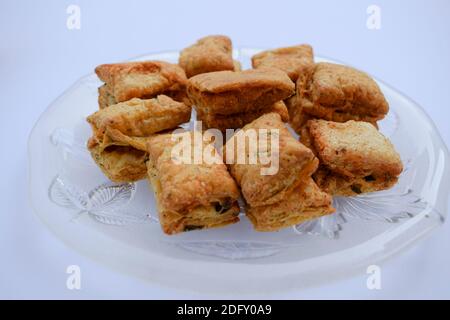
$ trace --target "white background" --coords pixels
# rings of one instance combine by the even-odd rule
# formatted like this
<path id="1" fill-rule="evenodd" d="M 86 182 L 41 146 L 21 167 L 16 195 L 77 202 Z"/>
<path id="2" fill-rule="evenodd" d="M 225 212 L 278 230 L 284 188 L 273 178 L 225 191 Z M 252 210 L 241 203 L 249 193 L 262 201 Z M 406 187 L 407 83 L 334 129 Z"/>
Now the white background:
<path id="1" fill-rule="evenodd" d="M 183 48 L 203 35 L 221 33 L 231 36 L 236 46 L 271 47 L 308 43 L 314 46 L 316 53 L 347 62 L 372 74 L 398 89 L 422 105 L 436 124 L 447 144 L 450 140 L 449 118 L 450 84 L 450 0 L 434 1 L 260 1 L 104 1 L 94 0 L 2 1 L 0 5 L 0 104 L 1 170 L 2 174 L 0 194 L 0 298 L 221 298 L 194 292 L 184 292 L 154 285 L 117 273 L 95 263 L 66 247 L 38 221 L 29 205 L 27 178 L 27 138 L 34 123 L 52 101 L 80 77 L 91 72 L 97 64 L 122 60 L 146 53 Z M 403 254 L 391 259 L 382 265 L 382 290 L 366 289 L 367 274 L 363 274 L 320 287 L 262 297 L 274 298 L 450 298 L 450 226 L 448 222 L 431 236 Z M 66 289 L 66 267 L 72 264 L 80 265 L 82 273 L 82 288 L 78 292 Z M 66 29 L 66 9 L 71 3 L 81 7 L 81 30 Z M 371 3 L 381 7 L 381 30 L 370 30 L 366 28 L 367 8 Z"/>

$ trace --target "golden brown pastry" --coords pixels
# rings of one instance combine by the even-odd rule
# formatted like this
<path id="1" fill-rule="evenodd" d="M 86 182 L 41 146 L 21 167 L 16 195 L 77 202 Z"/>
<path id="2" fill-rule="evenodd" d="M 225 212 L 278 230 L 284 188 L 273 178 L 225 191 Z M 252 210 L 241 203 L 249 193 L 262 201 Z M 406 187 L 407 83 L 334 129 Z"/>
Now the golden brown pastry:
<path id="1" fill-rule="evenodd" d="M 208 114 L 197 113 L 197 119 L 202 121 L 203 128 L 205 129 L 214 128 L 224 132 L 228 129 L 236 129 L 241 128 L 247 124 L 258 118 L 262 115 L 268 113 L 274 112 L 278 113 L 281 117 L 282 121 L 287 122 L 289 119 L 289 115 L 286 106 L 283 101 L 280 101 L 268 107 L 252 112 L 248 112 L 233 114 L 232 115 Z"/>
<path id="2" fill-rule="evenodd" d="M 189 105 L 185 90 L 187 78 L 182 68 L 177 65 L 161 61 L 144 61 L 140 62 L 132 62 L 100 65 L 95 70 L 96 74 L 105 84 L 99 88 L 99 104 L 101 109 L 110 105 L 129 100 L 133 98 L 140 98 L 145 99 L 152 98 L 160 94 L 164 94 L 184 103 Z"/>
<path id="3" fill-rule="evenodd" d="M 389 108 L 388 104 L 383 94 L 375 81 L 369 76 L 363 72 L 347 66 L 329 63 L 317 63 L 311 76 L 304 75 L 299 77 L 297 81 L 296 94 L 287 101 L 287 105 L 290 116 L 290 122 L 295 131 L 300 134 L 301 128 L 308 119 L 313 118 L 318 118 L 338 122 L 344 122 L 349 120 L 353 120 L 369 122 L 376 125 L 376 121 L 383 119 L 387 113 Z"/>
<path id="4" fill-rule="evenodd" d="M 275 113 L 269 113 L 264 115 L 247 125 L 239 132 L 232 137 L 225 145 L 223 153 L 232 175 L 240 186 L 243 195 L 247 203 L 251 206 L 259 206 L 271 204 L 278 202 L 284 198 L 286 194 L 293 190 L 302 180 L 310 176 L 317 169 L 318 161 L 312 152 L 293 137 L 288 130 L 282 121 L 280 115 Z M 261 146 L 268 145 L 268 154 L 274 153 L 277 158 L 278 164 L 278 170 L 274 171 L 274 174 L 262 174 L 261 169 L 270 166 L 259 161 L 254 164 L 250 164 L 248 159 L 250 159 L 254 156 L 258 156 L 262 153 Z M 267 143 L 260 143 L 260 133 L 259 129 L 273 130 L 269 133 L 275 136 L 278 142 L 278 152 L 276 149 L 272 150 L 272 145 L 270 140 L 264 141 Z M 239 145 L 240 135 L 247 134 L 252 134 L 256 137 L 255 141 Z M 233 149 L 234 153 L 231 158 L 227 153 L 227 149 Z M 245 159 L 245 163 L 242 163 L 241 159 Z"/>
<path id="5" fill-rule="evenodd" d="M 333 195 L 349 196 L 387 189 L 393 186 L 397 181 L 403 169 L 400 157 L 389 140 L 382 135 L 371 123 L 350 120 L 344 123 L 339 123 L 322 120 L 308 120 L 301 133 L 301 142 L 310 147 L 320 160 L 320 169 L 313 175 L 314 179 L 321 189 Z"/>
<path id="6" fill-rule="evenodd" d="M 179 59 L 179 64 L 185 71 L 188 78 L 199 74 L 216 71 L 231 70 L 235 70 L 236 66 L 232 56 L 232 43 L 229 37 L 221 35 L 212 35 L 200 39 L 193 45 L 181 51 Z"/>
<path id="7" fill-rule="evenodd" d="M 102 109 L 89 116 L 87 120 L 91 125 L 93 134 L 88 143 L 88 147 L 95 161 L 110 180 L 117 182 L 134 181 L 145 178 L 146 174 L 145 162 L 148 158 L 146 146 L 146 140 L 151 134 L 176 127 L 180 124 L 189 121 L 191 111 L 189 107 L 166 96 L 161 95 L 152 99 L 142 100 L 137 98 Z"/>
<path id="8" fill-rule="evenodd" d="M 88 148 L 94 160 L 102 171 L 111 181 L 118 182 L 131 182 L 144 179 L 147 172 L 145 163 L 148 159 L 148 154 L 145 147 L 146 146 L 145 137 L 127 137 L 121 141 L 114 140 L 114 134 L 110 130 L 106 130 L 100 142 L 94 138 L 89 139 L 88 144 Z"/>
<path id="9" fill-rule="evenodd" d="M 223 155 L 232 175 L 240 186 L 242 194 L 247 204 L 246 213 L 257 231 L 274 231 L 285 227 L 294 225 L 302 221 L 330 213 L 334 210 L 331 206 L 331 197 L 320 191 L 311 178 L 318 166 L 318 160 L 311 151 L 293 137 L 282 122 L 280 115 L 273 113 L 264 115 L 247 125 L 227 142 L 223 150 Z M 268 169 L 274 164 L 262 160 L 261 155 L 274 156 L 270 159 L 276 161 L 278 168 L 268 174 L 262 172 L 262 168 Z M 270 136 L 265 142 L 262 136 L 264 128 Z M 243 136 L 252 137 L 250 141 L 243 140 Z M 272 138 L 276 139 L 279 145 L 273 145 Z M 229 154 L 229 150 L 233 150 L 234 154 Z M 249 160 L 257 158 L 257 162 Z M 241 145 L 245 141 L 245 146 Z"/>
<path id="10" fill-rule="evenodd" d="M 177 137 L 182 138 L 189 137 L 193 147 L 199 147 L 194 142 L 192 131 L 183 133 L 161 134 L 152 136 L 148 142 L 149 159 L 148 166 L 148 176 L 156 196 L 159 213 L 159 218 L 163 231 L 167 234 L 173 234 L 186 231 L 224 226 L 239 221 L 238 215 L 240 210 L 237 201 L 239 194 L 238 188 L 228 172 L 220 156 L 216 154 L 214 163 L 208 164 L 204 161 L 198 164 L 194 163 L 194 151 L 188 158 L 190 162 L 175 163 L 173 153 L 173 147 L 179 142 Z M 202 142 L 204 148 L 206 143 Z"/>
<path id="11" fill-rule="evenodd" d="M 315 182 L 311 178 L 307 178 L 281 201 L 274 204 L 264 206 L 247 208 L 247 215 L 257 231 L 276 231 L 283 228 L 294 225 L 332 213 L 335 211 L 332 205 L 332 197 L 319 189 Z"/>
<path id="12" fill-rule="evenodd" d="M 117 104 L 118 103 L 115 98 L 109 91 L 108 86 L 105 84 L 98 88 L 98 98 L 99 108 L 102 109 L 111 105 Z"/>
<path id="13" fill-rule="evenodd" d="M 252 57 L 252 64 L 253 68 L 268 67 L 276 68 L 286 72 L 292 81 L 296 81 L 300 74 L 306 73 L 311 74 L 314 68 L 314 58 L 312 46 L 306 44 L 264 51 L 257 54 Z"/>
<path id="14" fill-rule="evenodd" d="M 262 68 L 237 72 L 229 71 L 222 71 L 200 74 L 193 77 L 188 80 L 187 92 L 190 100 L 195 106 L 199 113 L 206 114 L 205 113 L 227 115 L 248 112 L 252 112 L 272 105 L 276 102 L 283 100 L 290 96 L 294 93 L 295 85 L 285 73 L 277 69 Z"/>
<path id="15" fill-rule="evenodd" d="M 160 95 L 155 98 L 142 100 L 137 98 L 124 102 L 113 105 L 108 108 L 99 110 L 88 117 L 87 120 L 93 128 L 93 131 L 101 134 L 106 127 L 117 129 L 123 133 L 132 136 L 147 136 L 153 133 L 177 127 L 178 125 L 189 121 L 191 112 L 191 108 L 180 102 L 178 102 L 165 95 Z"/>

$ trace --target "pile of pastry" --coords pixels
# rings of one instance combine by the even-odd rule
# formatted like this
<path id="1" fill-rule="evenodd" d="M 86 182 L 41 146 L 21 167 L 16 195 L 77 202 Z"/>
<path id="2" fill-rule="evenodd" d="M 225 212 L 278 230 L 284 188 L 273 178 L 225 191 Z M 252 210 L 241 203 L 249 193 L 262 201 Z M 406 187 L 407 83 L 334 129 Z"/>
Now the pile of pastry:
<path id="1" fill-rule="evenodd" d="M 375 81 L 365 73 L 347 66 L 328 63 L 315 63 L 312 46 L 301 45 L 265 51 L 252 56 L 252 69 L 242 71 L 240 64 L 232 58 L 232 42 L 227 36 L 207 36 L 181 51 L 178 65 L 162 61 L 131 62 L 99 65 L 94 71 L 104 83 L 99 89 L 99 110 L 87 118 L 93 133 L 87 144 L 94 160 L 108 178 L 115 182 L 131 182 L 146 178 L 150 181 L 158 206 L 159 219 L 164 233 L 173 234 L 185 231 L 223 226 L 238 222 L 240 209 L 237 201 L 241 196 L 245 203 L 245 212 L 257 231 L 274 231 L 334 212 L 332 196 L 351 196 L 391 188 L 396 182 L 403 169 L 400 157 L 389 140 L 378 131 L 377 122 L 385 117 L 389 108 L 386 99 Z M 178 141 L 177 136 L 195 136 L 195 130 L 181 132 L 175 129 L 190 121 L 192 108 L 204 129 L 216 129 L 222 133 L 231 129 L 239 129 L 214 156 L 216 161 L 203 161 L 175 162 L 172 150 Z M 225 158 L 227 149 L 235 148 L 237 134 L 265 128 L 277 133 L 277 150 L 264 148 L 258 144 L 238 150 L 244 160 L 263 153 L 275 152 L 278 160 L 276 174 L 260 174 L 266 163 L 244 163 Z M 296 139 L 287 128 L 287 124 L 299 134 L 300 140 Z M 210 147 L 213 142 L 203 138 L 199 144 Z M 193 146 L 199 142 L 192 138 Z"/>

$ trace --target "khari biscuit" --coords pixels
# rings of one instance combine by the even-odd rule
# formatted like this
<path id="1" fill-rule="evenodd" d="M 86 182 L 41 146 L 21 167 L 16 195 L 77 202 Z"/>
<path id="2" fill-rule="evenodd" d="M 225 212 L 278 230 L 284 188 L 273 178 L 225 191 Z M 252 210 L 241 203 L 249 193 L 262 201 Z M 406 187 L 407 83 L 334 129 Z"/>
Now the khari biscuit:
<path id="1" fill-rule="evenodd" d="M 263 206 L 247 208 L 247 215 L 257 231 L 274 231 L 320 217 L 334 212 L 332 205 L 332 197 L 319 189 L 315 182 L 310 177 L 303 181 L 281 201 L 274 204 Z"/>
<path id="2" fill-rule="evenodd" d="M 87 120 L 91 125 L 93 133 L 87 144 L 93 158 L 108 178 L 116 182 L 136 181 L 145 178 L 147 170 L 145 164 L 148 158 L 146 147 L 146 140 L 151 134 L 173 128 L 189 120 L 191 112 L 189 107 L 166 96 L 161 95 L 152 99 L 142 100 L 137 98 L 102 109 L 89 116 Z"/>
<path id="3" fill-rule="evenodd" d="M 257 54 L 252 57 L 252 64 L 253 68 L 268 67 L 276 68 L 286 72 L 292 81 L 296 81 L 300 75 L 305 73 L 310 74 L 314 71 L 314 58 L 312 46 L 306 44 L 294 46 L 264 51 Z"/>
<path id="4" fill-rule="evenodd" d="M 104 108 L 110 105 L 129 100 L 133 98 L 140 98 L 145 99 L 152 98 L 160 94 L 164 94 L 184 103 L 189 104 L 186 94 L 186 76 L 182 68 L 175 64 L 161 61 L 142 61 L 140 62 L 131 62 L 99 65 L 95 70 L 96 74 L 105 84 L 99 88 L 99 102 L 100 108 Z"/>
<path id="5" fill-rule="evenodd" d="M 229 115 L 211 114 L 207 113 L 208 114 L 197 113 L 197 119 L 203 121 L 203 128 L 206 129 L 214 128 L 224 132 L 228 129 L 236 129 L 241 128 L 247 124 L 258 118 L 262 115 L 268 113 L 277 112 L 281 117 L 282 121 L 287 122 L 289 119 L 289 115 L 286 106 L 283 101 L 280 101 L 268 107 L 252 112 L 248 112 L 240 113 Z"/>
<path id="6" fill-rule="evenodd" d="M 100 141 L 93 137 L 88 142 L 88 148 L 93 159 L 102 171 L 111 181 L 118 182 L 131 182 L 146 178 L 146 167 L 145 163 L 148 159 L 148 155 L 145 146 L 145 137 L 128 137 L 122 141 L 118 141 L 111 137 L 115 133 L 111 133 L 110 130 L 106 130 Z"/>
<path id="7" fill-rule="evenodd" d="M 188 80 L 187 92 L 190 100 L 195 106 L 196 110 L 203 113 L 227 115 L 239 113 L 251 112 L 270 106 L 279 101 L 285 99 L 294 93 L 295 85 L 284 72 L 276 69 L 262 68 L 237 72 L 229 71 L 222 71 L 200 74 L 193 77 Z"/>
<path id="8" fill-rule="evenodd" d="M 208 36 L 200 39 L 193 45 L 181 51 L 179 60 L 179 64 L 185 71 L 188 78 L 199 74 L 216 71 L 231 70 L 231 71 L 237 69 L 232 57 L 232 43 L 229 37 L 220 35 L 214 35 L 212 36 Z"/>
<path id="9" fill-rule="evenodd" d="M 158 134 L 151 137 L 147 144 L 149 153 L 148 170 L 148 176 L 156 197 L 159 213 L 159 218 L 163 231 L 167 234 L 173 234 L 186 231 L 224 226 L 239 221 L 238 215 L 240 210 L 237 202 L 239 191 L 235 182 L 230 175 L 220 156 L 216 153 L 214 163 L 208 164 L 205 160 L 197 164 L 193 158 L 193 151 L 187 162 L 176 162 L 172 152 L 178 142 L 177 135 L 181 138 L 182 134 L 190 139 L 189 146 L 197 147 L 191 131 L 183 133 Z M 203 147 L 208 145 L 202 141 Z"/>
<path id="10" fill-rule="evenodd" d="M 363 72 L 347 66 L 329 63 L 317 63 L 311 76 L 304 75 L 299 77 L 296 84 L 296 94 L 287 101 L 288 108 L 292 127 L 299 133 L 301 128 L 308 119 L 312 118 L 316 118 L 338 122 L 344 122 L 351 120 L 370 122 L 375 125 L 377 121 L 383 119 L 389 109 L 388 103 L 376 82 L 369 76 Z"/>
<path id="11" fill-rule="evenodd" d="M 264 115 L 247 125 L 228 140 L 224 148 L 223 153 L 232 175 L 240 186 L 244 198 L 249 206 L 253 207 L 273 204 L 280 201 L 304 180 L 310 177 L 317 168 L 318 162 L 312 151 L 295 139 L 284 125 L 279 114 L 269 113 Z M 275 156 L 278 163 L 278 169 L 267 174 L 262 174 L 262 169 L 271 166 L 262 162 L 260 157 L 267 154 Z M 262 134 L 271 135 L 263 144 L 259 139 L 263 139 Z M 272 137 L 277 140 L 278 146 L 276 151 L 276 145 L 272 145 Z M 257 163 L 249 163 L 252 158 L 258 159 Z"/>
<path id="12" fill-rule="evenodd" d="M 153 133 L 177 127 L 178 125 L 189 121 L 191 113 L 191 108 L 180 102 L 175 101 L 169 97 L 164 95 L 160 95 L 152 99 L 141 99 L 135 98 L 131 100 L 113 105 L 108 108 L 99 110 L 88 117 L 87 120 L 91 125 L 95 133 L 101 133 L 107 127 L 117 129 L 123 133 L 132 136 L 147 136 Z"/>
<path id="13" fill-rule="evenodd" d="M 309 146 L 320 160 L 320 166 L 313 177 L 321 189 L 333 195 L 351 196 L 363 193 L 388 189 L 396 183 L 403 169 L 402 163 L 399 155 L 390 141 L 385 137 L 370 123 L 350 120 L 344 123 L 339 123 L 322 120 L 308 120 L 301 133 L 301 140 L 305 145 Z"/>

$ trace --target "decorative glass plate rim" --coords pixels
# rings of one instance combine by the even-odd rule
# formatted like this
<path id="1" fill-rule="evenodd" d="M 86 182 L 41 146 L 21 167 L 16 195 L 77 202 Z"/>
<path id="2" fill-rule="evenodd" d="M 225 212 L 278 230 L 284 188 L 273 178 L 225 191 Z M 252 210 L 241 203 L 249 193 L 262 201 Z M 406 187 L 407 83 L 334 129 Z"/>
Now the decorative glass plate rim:
<path id="1" fill-rule="evenodd" d="M 380 248 L 371 248 L 363 255 L 359 255 L 353 265 L 338 269 L 329 277 L 307 281 L 303 280 L 298 284 L 299 275 L 306 272 L 310 275 L 320 275 L 322 271 L 312 269 L 317 261 L 322 261 L 322 266 L 326 260 L 338 267 L 343 265 L 346 261 L 330 261 L 351 252 L 355 247 L 350 248 L 322 256 L 315 257 L 304 260 L 292 262 L 262 265 L 256 265 L 238 261 L 233 262 L 217 260 L 197 262 L 183 260 L 183 271 L 176 266 L 180 259 L 160 255 L 130 246 L 92 230 L 85 230 L 93 236 L 97 237 L 98 243 L 117 246 L 124 250 L 130 258 L 137 255 L 146 261 L 151 260 L 153 264 L 146 270 L 135 270 L 132 274 L 143 279 L 174 287 L 195 288 L 194 284 L 207 291 L 216 292 L 229 292 L 238 286 L 242 292 L 254 292 L 261 289 L 261 285 L 255 283 L 243 288 L 242 281 L 247 284 L 253 279 L 268 281 L 274 290 L 281 291 L 318 284 L 352 274 L 358 269 L 366 265 L 364 261 L 378 252 Z M 33 140 L 39 127 L 64 96 L 76 88 L 87 78 L 93 74 L 91 73 L 80 78 L 54 100 L 40 116 L 31 130 L 28 141 L 29 191 L 30 203 L 35 213 L 54 235 L 76 251 L 90 258 L 124 273 L 129 274 L 128 263 L 120 262 L 113 257 L 99 258 L 100 250 L 91 250 L 85 245 L 62 233 L 40 214 L 33 197 L 32 183 L 38 174 L 33 169 Z M 443 150 L 445 163 L 449 164 L 449 152 L 435 125 L 421 106 L 400 91 L 380 80 L 375 78 L 379 83 L 402 96 L 410 104 L 419 111 L 422 118 L 432 129 L 432 135 Z M 402 244 L 389 249 L 383 249 L 375 258 L 373 262 L 379 263 L 411 246 L 432 231 L 434 227 L 414 236 L 402 241 Z M 150 56 L 169 54 L 179 54 L 174 50 L 141 55 L 129 60 L 138 60 Z M 213 264 L 215 268 L 220 268 L 219 277 L 209 272 Z M 338 60 L 318 55 L 318 58 L 338 63 L 344 63 Z M 185 275 L 181 284 L 178 276 L 174 282 L 170 275 Z M 236 50 L 260 50 L 255 48 L 242 47 Z M 202 277 L 206 280 L 199 284 L 197 277 Z M 374 240 L 372 239 L 357 246 L 362 246 Z M 231 280 L 227 275 L 234 276 Z M 449 195 L 446 195 L 447 204 Z M 228 279 L 222 282 L 221 278 Z"/>

